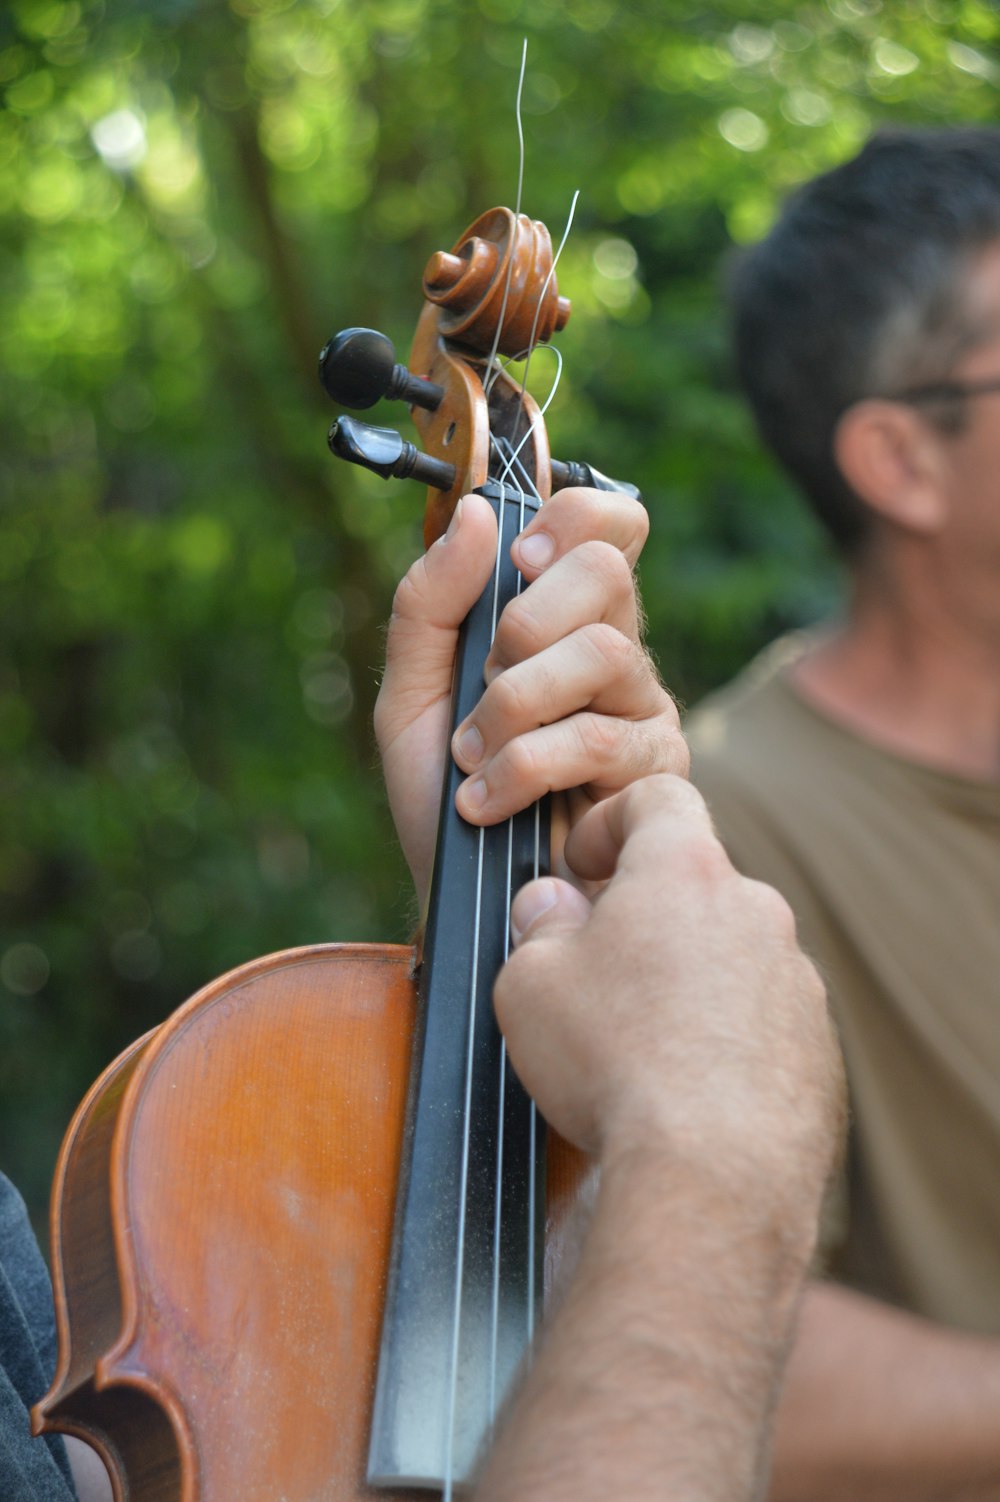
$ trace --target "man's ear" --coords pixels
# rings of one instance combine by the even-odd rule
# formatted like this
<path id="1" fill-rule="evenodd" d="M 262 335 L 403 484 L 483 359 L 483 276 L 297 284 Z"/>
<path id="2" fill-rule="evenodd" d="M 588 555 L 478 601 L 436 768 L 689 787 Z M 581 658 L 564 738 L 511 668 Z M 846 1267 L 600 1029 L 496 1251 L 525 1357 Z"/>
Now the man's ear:
<path id="1" fill-rule="evenodd" d="M 930 535 L 938 531 L 948 515 L 945 453 L 941 438 L 913 407 L 883 399 L 865 399 L 849 407 L 840 418 L 834 433 L 834 455 L 844 479 L 859 498 L 886 521 L 914 533 Z"/>

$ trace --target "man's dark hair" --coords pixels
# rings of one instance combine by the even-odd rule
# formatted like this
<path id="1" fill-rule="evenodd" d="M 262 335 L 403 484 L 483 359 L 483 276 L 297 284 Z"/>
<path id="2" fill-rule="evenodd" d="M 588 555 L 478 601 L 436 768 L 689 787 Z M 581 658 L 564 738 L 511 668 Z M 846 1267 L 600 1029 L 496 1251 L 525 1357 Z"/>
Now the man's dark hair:
<path id="1" fill-rule="evenodd" d="M 869 513 L 841 476 L 832 453 L 837 419 L 852 403 L 869 396 L 891 396 L 946 376 L 957 358 L 990 332 L 976 328 L 964 297 L 965 275 L 972 260 L 989 244 L 1000 240 L 1000 127 L 946 129 L 892 129 L 877 133 L 856 158 L 803 186 L 792 195 L 767 239 L 737 256 L 730 283 L 738 370 L 762 435 L 806 493 L 818 515 L 844 553 L 857 553 L 867 534 Z"/>

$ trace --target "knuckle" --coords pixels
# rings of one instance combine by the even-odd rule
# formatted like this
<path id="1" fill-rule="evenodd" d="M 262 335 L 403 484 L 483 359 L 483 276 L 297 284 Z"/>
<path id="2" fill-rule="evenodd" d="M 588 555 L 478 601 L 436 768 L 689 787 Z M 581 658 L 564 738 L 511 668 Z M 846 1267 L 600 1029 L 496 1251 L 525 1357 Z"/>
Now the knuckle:
<path id="1" fill-rule="evenodd" d="M 662 738 L 666 762 L 670 770 L 676 775 L 686 780 L 690 776 L 691 762 L 691 752 L 686 740 L 678 725 L 670 729 Z"/>
<path id="2" fill-rule="evenodd" d="M 627 671 L 631 673 L 635 671 L 635 645 L 615 627 L 609 623 L 601 621 L 588 623 L 579 630 L 589 648 L 599 657 L 617 671 Z"/>
<path id="3" fill-rule="evenodd" d="M 629 782 L 644 781 L 665 771 L 668 767 L 673 771 L 673 761 L 664 761 L 667 755 L 665 739 L 654 724 L 646 722 L 628 722 L 614 721 L 619 728 L 618 745 L 622 748 L 619 754 L 623 779 Z"/>
<path id="4" fill-rule="evenodd" d="M 681 872 L 684 880 L 708 886 L 730 883 L 736 874 L 726 851 L 713 829 L 702 797 L 690 783 L 674 773 L 660 771 L 631 784 L 622 796 L 629 800 L 636 818 L 636 827 L 646 829 L 662 850 L 664 863 Z"/>
<path id="5" fill-rule="evenodd" d="M 804 996 L 809 1004 L 823 1015 L 829 1021 L 834 1038 L 837 1034 L 829 1014 L 827 988 L 816 966 L 806 955 L 801 954 L 802 978 L 801 988 Z"/>
<path id="6" fill-rule="evenodd" d="M 525 711 L 525 685 L 522 676 L 515 666 L 499 674 L 491 683 L 485 693 L 484 698 L 488 703 L 490 710 L 506 724 L 520 723 Z"/>
<path id="7" fill-rule="evenodd" d="M 628 796 L 641 801 L 642 811 L 664 811 L 670 814 L 688 811 L 701 815 L 706 819 L 706 833 L 710 835 L 711 829 L 707 821 L 707 808 L 702 796 L 694 786 L 683 777 L 671 771 L 662 771 L 637 784 L 629 790 Z"/>
<path id="8" fill-rule="evenodd" d="M 779 938 L 790 946 L 797 945 L 797 929 L 795 915 L 789 903 L 776 889 L 766 883 L 741 876 L 742 887 L 753 906 L 758 923 L 765 924 Z"/>
<path id="9" fill-rule="evenodd" d="M 709 829 L 688 835 L 683 845 L 687 866 L 694 877 L 710 884 L 723 883 L 733 876 L 733 867 L 721 842 Z"/>
<path id="10" fill-rule="evenodd" d="M 593 538 L 612 533 L 637 555 L 641 550 L 649 534 L 649 514 L 641 501 L 617 491 L 599 491 L 591 488 L 573 487 L 557 493 L 546 504 L 547 515 L 557 511 L 559 525 L 578 537 Z"/>
<path id="11" fill-rule="evenodd" d="M 612 544 L 598 539 L 592 539 L 580 544 L 578 551 L 581 561 L 618 594 L 631 593 L 634 587 L 632 570 L 624 554 Z"/>
<path id="12" fill-rule="evenodd" d="M 422 587 L 425 581 L 426 567 L 423 557 L 419 557 L 410 567 L 398 583 L 394 592 L 391 609 L 390 630 L 396 621 L 410 617 L 416 612 L 423 593 Z"/>
<path id="13" fill-rule="evenodd" d="M 510 779 L 519 785 L 534 788 L 539 774 L 538 762 L 529 737 L 519 736 L 508 743 L 498 757 L 498 770 L 503 777 Z"/>
<path id="14" fill-rule="evenodd" d="M 610 716 L 587 712 L 575 716 L 571 723 L 578 739 L 579 745 L 589 762 L 599 768 L 607 767 L 618 759 L 622 744 L 622 722 Z"/>
<path id="15" fill-rule="evenodd" d="M 673 730 L 680 732 L 682 728 L 681 714 L 677 699 L 663 681 L 654 658 L 646 649 L 642 648 L 647 673 L 655 686 L 660 698 L 661 714 Z"/>
<path id="16" fill-rule="evenodd" d="M 638 766 L 643 778 L 666 771 L 684 778 L 687 769 L 683 763 L 683 752 L 673 736 L 663 734 L 662 729 L 656 722 L 642 722 L 637 728 Z"/>
<path id="17" fill-rule="evenodd" d="M 544 510 L 547 523 L 555 521 L 558 526 L 577 537 L 588 537 L 600 530 L 604 507 L 599 493 L 587 488 L 572 486 L 553 494 L 545 504 Z"/>
<path id="18" fill-rule="evenodd" d="M 683 764 L 685 777 L 689 769 L 690 759 L 683 731 L 680 713 L 675 698 L 663 683 L 654 660 L 641 644 L 626 639 L 631 656 L 636 683 L 645 691 L 651 705 L 649 718 L 657 718 L 662 735 L 674 746 L 670 758 L 672 764 L 679 758 Z"/>
<path id="19" fill-rule="evenodd" d="M 516 662 L 534 656 L 545 643 L 543 627 L 541 622 L 529 606 L 527 592 L 508 603 L 498 623 L 493 649 L 505 662 Z"/>

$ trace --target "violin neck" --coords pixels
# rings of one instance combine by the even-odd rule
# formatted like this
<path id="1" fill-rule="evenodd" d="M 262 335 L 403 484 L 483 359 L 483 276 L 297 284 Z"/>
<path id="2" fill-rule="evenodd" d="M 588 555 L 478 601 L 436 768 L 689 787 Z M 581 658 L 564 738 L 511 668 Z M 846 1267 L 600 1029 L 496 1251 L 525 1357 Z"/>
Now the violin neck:
<path id="1" fill-rule="evenodd" d="M 510 899 L 524 882 L 548 870 L 548 801 L 485 831 L 468 824 L 455 811 L 455 793 L 463 775 L 448 757 L 420 980 L 421 1019 L 383 1328 L 369 1461 L 369 1485 L 442 1487 L 466 1483 L 531 1337 L 541 1306 L 544 1241 L 544 1126 L 507 1061 L 491 1004 L 494 979 L 508 952 Z M 456 663 L 452 729 L 471 712 L 482 693 L 484 665 L 500 613 L 518 591 L 520 578 L 509 557 L 510 545 L 539 502 L 492 480 L 482 490 L 498 512 L 500 542 L 495 576 L 463 625 Z"/>

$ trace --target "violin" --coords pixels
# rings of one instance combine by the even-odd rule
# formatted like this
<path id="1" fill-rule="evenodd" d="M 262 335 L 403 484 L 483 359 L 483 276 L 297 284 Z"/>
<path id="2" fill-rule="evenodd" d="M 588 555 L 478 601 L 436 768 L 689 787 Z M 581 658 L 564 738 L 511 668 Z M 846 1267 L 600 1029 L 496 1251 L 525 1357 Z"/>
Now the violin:
<path id="1" fill-rule="evenodd" d="M 562 1256 L 587 1163 L 545 1127 L 509 1065 L 492 1011 L 492 984 L 506 954 L 513 892 L 547 867 L 548 813 L 541 804 L 492 829 L 473 828 L 454 809 L 460 773 L 448 757 L 423 948 L 378 944 L 316 944 L 259 958 L 215 980 L 120 1056 L 96 1082 L 76 1112 L 58 1157 L 50 1227 L 60 1357 L 51 1390 L 33 1409 L 34 1433 L 65 1432 L 91 1443 L 108 1469 L 116 1502 L 325 1502 L 431 1493 L 448 1497 L 467 1486 L 541 1315 L 544 1292 Z M 508 554 L 513 539 L 554 488 L 573 483 L 633 491 L 580 464 L 553 461 L 539 409 L 499 357 L 522 357 L 564 325 L 571 307 L 558 291 L 546 226 L 500 207 L 480 217 L 451 249 L 430 258 L 409 366 L 397 364 L 391 342 L 371 329 L 343 330 L 321 352 L 321 381 L 337 403 L 362 410 L 385 396 L 408 403 L 422 444 L 342 415 L 329 431 L 334 454 L 380 473 L 427 482 L 426 543 L 443 533 L 459 496 L 475 488 L 495 506 L 500 540 L 495 576 L 462 628 L 454 676 L 453 729 L 477 703 L 495 622 L 521 583 Z"/>

